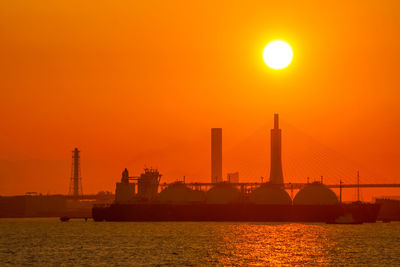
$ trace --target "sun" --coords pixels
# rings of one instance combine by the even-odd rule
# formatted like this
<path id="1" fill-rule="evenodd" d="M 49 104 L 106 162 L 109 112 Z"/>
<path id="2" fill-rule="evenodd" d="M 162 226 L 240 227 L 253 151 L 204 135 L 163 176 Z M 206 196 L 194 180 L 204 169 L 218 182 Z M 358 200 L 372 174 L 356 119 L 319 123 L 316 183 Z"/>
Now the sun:
<path id="1" fill-rule="evenodd" d="M 293 53 L 292 49 L 289 44 L 285 42 L 280 40 L 276 40 L 269 43 L 268 43 L 264 49 L 263 54 L 263 58 L 267 66 L 268 66 L 273 69 L 282 69 L 288 66 L 291 62 L 293 57 Z"/>

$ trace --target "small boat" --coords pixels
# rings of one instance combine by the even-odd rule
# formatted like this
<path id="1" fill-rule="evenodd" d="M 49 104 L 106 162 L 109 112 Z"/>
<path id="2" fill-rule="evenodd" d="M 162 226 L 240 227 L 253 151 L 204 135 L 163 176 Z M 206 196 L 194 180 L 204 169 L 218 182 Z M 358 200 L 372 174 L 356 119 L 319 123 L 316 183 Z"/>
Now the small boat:
<path id="1" fill-rule="evenodd" d="M 354 219 L 352 214 L 350 213 L 347 214 L 343 216 L 340 216 L 336 219 L 335 220 L 326 222 L 328 224 L 361 224 L 364 222 L 357 220 Z"/>
<path id="2" fill-rule="evenodd" d="M 77 217 L 71 216 L 62 216 L 61 218 L 60 216 L 60 221 L 65 222 L 67 222 L 72 219 L 84 219 L 86 223 L 90 217 L 85 217 L 75 216 Z"/>
<path id="3" fill-rule="evenodd" d="M 60 221 L 63 222 L 67 222 L 71 219 L 70 218 L 66 216 L 62 216 L 61 218 L 60 216 Z"/>

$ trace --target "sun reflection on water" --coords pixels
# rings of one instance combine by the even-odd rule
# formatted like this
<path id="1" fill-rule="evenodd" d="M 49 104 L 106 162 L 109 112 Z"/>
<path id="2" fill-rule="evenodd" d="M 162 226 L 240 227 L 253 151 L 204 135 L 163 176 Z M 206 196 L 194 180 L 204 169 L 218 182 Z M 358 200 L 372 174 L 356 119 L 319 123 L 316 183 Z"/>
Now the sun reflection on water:
<path id="1" fill-rule="evenodd" d="M 102 223 L 74 221 L 62 223 L 55 219 L 2 219 L 0 223 L 0 263 L 7 263 L 13 265 L 44 265 L 48 266 L 71 265 L 96 265 L 147 266 L 162 265 L 185 266 L 223 265 L 228 266 L 301 265 L 396 265 L 400 260 L 400 223 L 351 225 L 306 224 L 294 223 L 249 223 L 184 222 Z"/>
<path id="2" fill-rule="evenodd" d="M 228 265 L 240 263 L 253 265 L 274 264 L 291 263 L 295 264 L 318 263 L 322 263 L 326 262 L 326 254 L 335 247 L 336 243 L 329 235 L 325 228 L 319 225 L 312 225 L 292 224 L 259 225 L 257 224 L 232 224 L 220 229 L 219 234 L 216 238 L 220 238 L 216 254 L 212 255 L 216 261 L 224 265 Z"/>

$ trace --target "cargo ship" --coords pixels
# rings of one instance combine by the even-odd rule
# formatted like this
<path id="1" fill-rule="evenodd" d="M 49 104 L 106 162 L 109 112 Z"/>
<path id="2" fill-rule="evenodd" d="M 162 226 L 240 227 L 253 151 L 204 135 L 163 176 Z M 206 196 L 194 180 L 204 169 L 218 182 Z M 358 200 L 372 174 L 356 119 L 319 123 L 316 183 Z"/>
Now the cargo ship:
<path id="1" fill-rule="evenodd" d="M 279 185 L 267 183 L 262 184 L 250 193 L 245 193 L 238 189 L 238 185 L 225 182 L 215 184 L 207 192 L 192 189 L 182 182 L 176 182 L 171 184 L 159 193 L 157 192 L 161 175 L 156 170 L 148 169 L 138 177 L 129 177 L 127 169 L 124 170 L 120 184 L 116 185 L 115 203 L 108 205 L 95 205 L 92 210 L 92 216 L 95 221 L 242 221 L 265 222 L 303 222 L 354 223 L 375 222 L 379 211 L 379 204 L 357 202 L 351 203 L 339 203 L 337 196 L 328 187 L 318 182 L 307 184 L 292 200 L 287 192 Z M 342 216 L 351 220 L 341 221 Z M 130 183 L 131 179 L 137 180 L 137 183 Z"/>
<path id="2" fill-rule="evenodd" d="M 190 221 L 240 221 L 263 222 L 316 222 L 337 223 L 340 218 L 350 214 L 352 220 L 345 223 L 354 224 L 352 223 L 376 222 L 377 215 L 379 210 L 379 205 L 374 204 L 370 204 L 362 206 L 353 207 L 349 210 L 347 204 L 331 206 L 314 206 L 264 205 L 245 203 L 229 204 L 141 204 L 112 204 L 109 206 L 99 206 L 93 207 L 93 212 L 92 216 L 95 221 Z"/>
<path id="3" fill-rule="evenodd" d="M 222 128 L 211 128 L 211 183 L 203 185 L 206 190 L 201 190 L 201 183 L 192 184 L 192 189 L 184 182 L 174 182 L 159 192 L 159 187 L 161 176 L 156 169 L 146 169 L 139 177 L 130 177 L 127 168 L 122 174 L 121 182 L 116 185 L 115 203 L 107 206 L 94 206 L 92 210 L 92 216 L 95 221 L 272 221 L 287 222 L 291 221 L 308 222 L 352 223 L 375 222 L 379 211 L 379 205 L 359 202 L 344 204 L 339 201 L 335 193 L 321 182 L 306 183 L 292 200 L 284 188 L 284 181 L 282 165 L 281 132 L 279 125 L 279 115 L 274 114 L 274 126 L 270 134 L 271 139 L 270 176 L 268 182 L 259 184 L 255 187 L 248 188 L 245 183 L 239 183 L 238 173 L 228 175 L 228 181 L 222 181 Z"/>

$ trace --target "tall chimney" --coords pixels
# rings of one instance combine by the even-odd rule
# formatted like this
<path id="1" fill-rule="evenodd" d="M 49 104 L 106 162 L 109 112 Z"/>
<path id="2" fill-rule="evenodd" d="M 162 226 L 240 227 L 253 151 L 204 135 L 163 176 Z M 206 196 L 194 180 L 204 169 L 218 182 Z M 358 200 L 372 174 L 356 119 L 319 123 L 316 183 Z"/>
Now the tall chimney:
<path id="1" fill-rule="evenodd" d="M 278 114 L 274 114 L 274 127 L 271 131 L 271 155 L 270 178 L 270 183 L 275 184 L 284 184 L 282 167 L 281 150 L 281 129 L 279 129 L 279 116 Z"/>
<path id="2" fill-rule="evenodd" d="M 222 182 L 222 128 L 212 128 L 211 131 L 211 182 L 213 183 L 217 183 Z"/>

